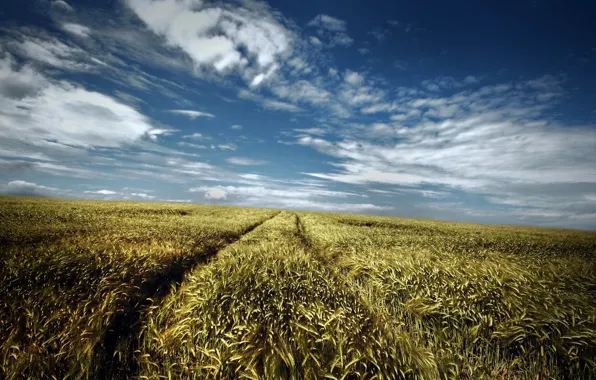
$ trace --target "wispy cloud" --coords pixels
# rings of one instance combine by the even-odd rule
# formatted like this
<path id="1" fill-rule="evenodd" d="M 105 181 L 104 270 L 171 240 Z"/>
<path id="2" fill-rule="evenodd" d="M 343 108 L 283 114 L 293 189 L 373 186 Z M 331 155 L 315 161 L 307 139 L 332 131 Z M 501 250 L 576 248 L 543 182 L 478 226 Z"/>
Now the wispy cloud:
<path id="1" fill-rule="evenodd" d="M 169 110 L 168 112 L 181 115 L 186 116 L 192 120 L 193 120 L 199 117 L 213 118 L 216 116 L 210 113 L 193 110 L 187 110 L 175 109 L 173 110 Z"/>
<path id="2" fill-rule="evenodd" d="M 87 38 L 91 34 L 91 30 L 89 27 L 82 25 L 68 22 L 66 23 L 61 24 L 61 28 L 66 31 L 70 33 L 79 37 Z"/>
<path id="3" fill-rule="evenodd" d="M 17 195 L 51 196 L 55 196 L 64 195 L 67 191 L 62 190 L 57 188 L 41 185 L 34 183 L 21 180 L 16 180 L 0 186 L 0 193 L 4 194 Z"/>
<path id="4" fill-rule="evenodd" d="M 189 135 L 185 135 L 182 137 L 188 139 L 205 140 L 211 140 L 211 137 L 197 132 L 198 133 L 193 133 Z M 184 144 L 184 145 L 188 146 L 192 146 L 190 145 Z"/>
<path id="5" fill-rule="evenodd" d="M 335 32 L 345 32 L 347 29 L 347 23 L 344 21 L 334 17 L 324 14 L 319 14 L 307 24 L 307 25 Z"/>
<path id="6" fill-rule="evenodd" d="M 305 134 L 322 136 L 328 133 L 328 130 L 323 128 L 318 127 L 314 127 L 312 128 L 304 128 L 306 129 L 298 128 L 293 130 L 296 132 L 303 133 Z"/>
<path id="7" fill-rule="evenodd" d="M 186 141 L 182 141 L 177 143 L 177 145 L 184 147 L 186 147 L 198 149 L 204 149 L 208 148 L 204 145 L 197 144 L 185 142 Z"/>
<path id="8" fill-rule="evenodd" d="M 285 111 L 294 112 L 298 112 L 302 111 L 301 108 L 293 104 L 281 101 L 268 98 L 251 92 L 246 90 L 240 90 L 237 95 L 241 98 L 251 100 L 256 102 L 260 104 L 264 108 L 272 110 Z"/>
<path id="9" fill-rule="evenodd" d="M 40 64 L 46 65 L 65 70 L 76 71 L 84 71 L 89 70 L 94 66 L 87 61 L 85 52 L 81 49 L 75 46 L 68 45 L 61 41 L 55 38 L 48 38 L 44 39 L 31 36 L 21 36 L 21 41 L 13 41 L 7 44 L 13 53 L 17 55 L 34 61 Z"/>
<path id="10" fill-rule="evenodd" d="M 233 165 L 246 166 L 248 166 L 263 165 L 267 163 L 266 161 L 253 159 L 245 157 L 231 157 L 226 159 L 227 162 Z"/>
<path id="11" fill-rule="evenodd" d="M 270 186 L 201 186 L 188 189 L 193 193 L 203 193 L 205 199 L 216 200 L 224 200 L 243 205 L 265 205 L 270 207 L 302 209 L 311 209 L 329 211 L 362 212 L 366 211 L 370 212 L 390 210 L 389 206 L 380 206 L 368 203 L 353 203 L 325 201 L 324 198 L 343 198 L 359 195 L 353 193 L 323 190 L 312 186 L 289 185 L 285 186 L 276 185 Z M 258 181 L 263 177 L 251 177 L 246 178 Z"/>
<path id="12" fill-rule="evenodd" d="M 90 194 L 107 195 L 113 195 L 118 194 L 118 192 L 110 190 L 104 189 L 100 190 L 94 190 L 84 191 L 85 194 Z"/>
<path id="13" fill-rule="evenodd" d="M 238 147 L 234 144 L 218 144 L 217 146 L 220 150 L 224 150 L 235 151 L 237 148 Z"/>
<path id="14" fill-rule="evenodd" d="M 307 26 L 316 28 L 318 35 L 326 41 L 328 47 L 341 46 L 348 47 L 353 43 L 353 39 L 347 34 L 347 22 L 325 14 L 319 14 L 307 24 Z M 321 40 L 315 36 L 316 40 L 310 39 L 316 45 L 320 45 Z"/>
<path id="15" fill-rule="evenodd" d="M 450 96 L 410 96 L 389 104 L 394 111 L 395 121 L 387 123 L 376 123 L 360 126 L 356 125 L 342 133 L 346 137 L 338 142 L 298 134 L 294 143 L 311 147 L 339 160 L 331 165 L 337 170 L 325 173 L 308 173 L 313 177 L 353 184 L 377 183 L 399 185 L 438 185 L 483 194 L 510 194 L 505 198 L 492 196 L 489 200 L 503 204 L 536 207 L 541 209 L 525 209 L 517 213 L 524 216 L 568 215 L 547 206 L 548 202 L 516 204 L 523 196 L 519 189 L 521 185 L 541 187 L 543 192 L 564 184 L 569 187 L 576 187 L 578 183 L 591 183 L 592 190 L 596 184 L 596 162 L 590 154 L 596 147 L 596 133 L 592 128 L 579 126 L 570 128 L 548 119 L 544 114 L 561 96 L 561 82 L 557 77 L 547 76 L 531 80 L 486 86 L 458 92 Z M 477 86 L 478 78 L 470 76 L 458 81 L 452 78 L 441 78 L 424 82 L 423 86 L 436 85 L 441 91 Z M 446 193 L 426 190 L 401 190 L 397 192 L 416 192 L 427 197 L 443 197 Z M 351 73 L 344 76 L 347 82 L 362 83 L 362 79 Z M 565 195 L 565 199 L 574 199 L 569 190 Z M 541 97 L 545 92 L 553 95 L 547 98 Z M 577 198 L 571 203 L 580 202 Z"/>

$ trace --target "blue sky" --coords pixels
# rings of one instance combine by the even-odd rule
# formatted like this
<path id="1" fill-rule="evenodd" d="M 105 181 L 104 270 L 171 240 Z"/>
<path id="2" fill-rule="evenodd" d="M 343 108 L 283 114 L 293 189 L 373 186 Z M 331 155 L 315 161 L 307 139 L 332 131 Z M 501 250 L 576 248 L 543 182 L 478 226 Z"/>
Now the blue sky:
<path id="1" fill-rule="evenodd" d="M 596 6 L 588 2 L 538 1 L 365 1 L 262 1 L 214 2 L 193 0 L 9 1 L 0 4 L 0 192 L 74 198 L 143 200 L 222 204 L 391 215 L 489 223 L 524 224 L 596 229 L 596 27 L 592 20 Z"/>

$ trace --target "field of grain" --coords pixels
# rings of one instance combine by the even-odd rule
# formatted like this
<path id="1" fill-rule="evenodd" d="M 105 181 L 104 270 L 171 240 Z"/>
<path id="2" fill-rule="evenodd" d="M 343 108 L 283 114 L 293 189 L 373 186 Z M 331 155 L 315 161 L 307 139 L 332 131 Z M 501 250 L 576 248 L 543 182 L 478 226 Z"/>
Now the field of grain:
<path id="1" fill-rule="evenodd" d="M 494 226 L 356 215 L 175 204 L 54 200 L 0 196 L 0 378 L 120 378 L 165 379 L 189 378 L 310 379 L 404 378 L 437 379 L 596 379 L 596 233 L 542 228 Z"/>

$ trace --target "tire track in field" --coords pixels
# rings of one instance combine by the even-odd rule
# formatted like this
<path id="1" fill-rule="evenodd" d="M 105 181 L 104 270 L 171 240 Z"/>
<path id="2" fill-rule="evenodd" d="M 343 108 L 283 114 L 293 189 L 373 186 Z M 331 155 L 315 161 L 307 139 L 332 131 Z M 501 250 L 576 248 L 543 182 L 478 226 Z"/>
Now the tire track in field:
<path id="1" fill-rule="evenodd" d="M 394 360 L 399 359 L 405 353 L 414 358 L 408 365 L 415 369 L 412 374 L 413 378 L 439 378 L 439 369 L 433 355 L 427 352 L 424 347 L 413 344 L 410 332 L 406 329 L 402 331 L 397 329 L 394 318 L 384 309 L 379 307 L 375 302 L 367 302 L 363 294 L 354 284 L 347 281 L 346 274 L 337 266 L 338 254 L 329 254 L 325 252 L 326 248 L 310 238 L 306 232 L 304 225 L 297 213 L 296 218 L 297 233 L 305 248 L 311 255 L 312 259 L 328 269 L 331 273 L 345 289 L 347 293 L 351 293 L 362 307 L 370 316 L 371 323 L 375 326 L 373 330 L 380 331 L 382 336 L 388 337 L 392 336 L 393 343 L 401 352 L 392 358 Z M 409 378 L 401 372 L 397 372 L 393 367 L 384 367 L 386 378 L 394 379 L 401 378 Z"/>
<path id="2" fill-rule="evenodd" d="M 296 222 L 297 235 L 303 245 L 308 249 L 312 249 L 312 244 L 309 239 L 308 239 L 304 230 L 304 226 L 298 214 L 295 214 Z"/>
<path id="3" fill-rule="evenodd" d="M 185 258 L 179 258 L 172 263 L 168 271 L 159 275 L 153 279 L 140 284 L 133 284 L 141 289 L 139 297 L 131 300 L 126 300 L 106 330 L 97 354 L 99 358 L 99 368 L 94 378 L 103 379 L 123 379 L 133 377 L 138 371 L 138 364 L 136 358 L 137 351 L 140 341 L 140 333 L 145 310 L 153 304 L 157 304 L 169 294 L 175 286 L 179 285 L 184 279 L 185 275 L 200 265 L 206 264 L 220 252 L 266 222 L 278 216 L 281 210 L 271 216 L 249 226 L 240 234 L 218 248 L 213 247 L 201 252 L 196 252 L 191 259 Z M 126 345 L 126 354 L 124 358 L 114 358 L 118 345 Z"/>
<path id="4" fill-rule="evenodd" d="M 333 272 L 337 272 L 331 263 L 338 258 L 338 254 L 330 255 L 324 255 L 321 248 L 316 246 L 309 238 L 305 230 L 304 225 L 298 214 L 295 214 L 296 218 L 296 224 L 297 232 L 302 243 L 308 251 L 312 253 L 313 259 L 332 270 Z M 341 276 L 339 273 L 336 275 Z"/>
<path id="5" fill-rule="evenodd" d="M 296 222 L 296 233 L 312 260 L 328 270 L 331 277 L 335 279 L 335 283 L 345 291 L 344 294 L 352 298 L 362 313 L 366 316 L 367 326 L 362 332 L 364 336 L 368 336 L 372 332 L 376 332 L 385 337 L 391 337 L 388 342 L 400 348 L 405 347 L 403 352 L 407 352 L 407 345 L 389 326 L 390 316 L 375 308 L 375 306 L 365 301 L 362 294 L 357 289 L 347 282 L 345 276 L 334 263 L 337 257 L 326 255 L 324 251 L 325 248 L 310 239 L 303 223 L 298 214 L 295 212 Z M 384 378 L 394 379 L 401 378 L 406 378 L 405 375 L 400 376 L 395 367 L 377 367 L 379 372 L 365 373 L 363 377 L 376 377 L 380 375 Z M 377 347 L 377 353 L 376 359 L 382 358 L 377 354 L 383 351 Z M 399 355 L 396 355 L 391 359 L 395 361 L 399 359 Z M 374 358 L 370 357 L 365 360 L 371 360 L 375 363 Z M 415 371 L 414 376 L 421 375 Z M 436 376 L 430 378 L 438 378 L 438 372 Z M 363 323 L 360 328 L 365 328 Z"/>

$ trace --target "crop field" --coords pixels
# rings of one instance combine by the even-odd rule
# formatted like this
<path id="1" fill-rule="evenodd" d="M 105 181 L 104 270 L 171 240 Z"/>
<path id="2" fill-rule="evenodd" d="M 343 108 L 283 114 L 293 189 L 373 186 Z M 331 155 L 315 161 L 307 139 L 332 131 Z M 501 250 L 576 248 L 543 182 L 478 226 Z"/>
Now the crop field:
<path id="1" fill-rule="evenodd" d="M 175 379 L 361 379 L 596 379 L 596 232 L 524 227 L 494 226 L 372 216 L 200 205 L 59 200 L 0 196 L 0 379 L 94 379 L 98 378 Z"/>

